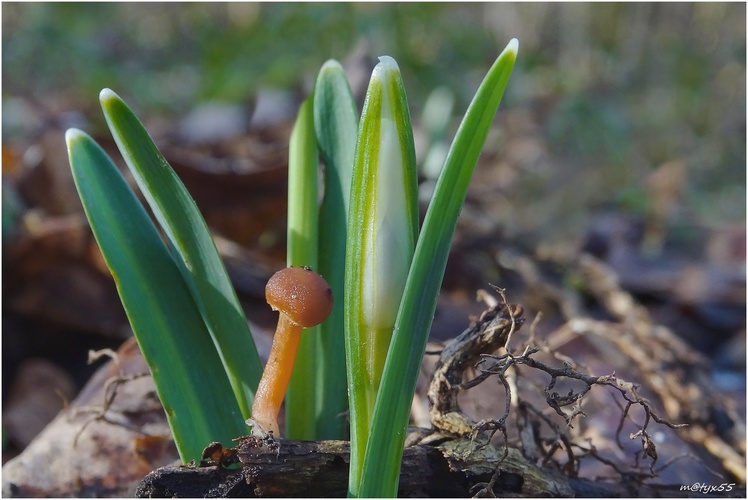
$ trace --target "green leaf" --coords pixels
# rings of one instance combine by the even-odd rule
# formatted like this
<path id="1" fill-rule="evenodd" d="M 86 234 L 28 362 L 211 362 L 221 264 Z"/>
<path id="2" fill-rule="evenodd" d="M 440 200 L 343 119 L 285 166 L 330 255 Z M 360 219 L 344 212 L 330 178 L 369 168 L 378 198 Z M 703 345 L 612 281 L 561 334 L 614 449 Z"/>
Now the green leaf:
<path id="1" fill-rule="evenodd" d="M 374 418 L 367 448 L 359 497 L 395 497 L 397 493 L 401 459 L 410 410 L 423 355 L 430 330 L 456 224 L 474 168 L 499 105 L 516 59 L 518 43 L 514 38 L 499 56 L 481 84 L 464 117 L 450 149 L 425 218 L 400 306 L 393 336 L 386 362 L 382 383 L 375 407 Z"/>
<path id="2" fill-rule="evenodd" d="M 407 101 L 399 69 L 393 58 L 384 56 L 373 70 L 361 119 L 353 173 L 346 259 L 345 292 L 345 325 L 351 428 L 351 455 L 349 483 L 349 494 L 357 495 L 370 426 L 385 361 L 418 233 L 418 209 L 415 152 Z"/>
<path id="3" fill-rule="evenodd" d="M 288 207 L 287 240 L 287 266 L 309 266 L 318 272 L 318 170 L 317 147 L 314 131 L 313 114 L 313 102 L 309 97 L 301 106 L 290 140 L 289 152 Z M 317 368 L 320 362 L 316 353 L 320 330 L 319 326 L 309 328 L 305 328 L 301 337 L 292 376 L 287 390 L 285 402 L 286 416 L 286 439 L 315 440 L 316 388 Z"/>
<path id="4" fill-rule="evenodd" d="M 346 75 L 339 63 L 331 59 L 322 66 L 316 82 L 314 94 L 314 122 L 318 145 L 325 165 L 324 186 L 324 196 L 320 209 L 319 232 L 319 273 L 325 277 L 332 289 L 335 299 L 331 315 L 320 326 L 317 348 L 318 364 L 316 383 L 316 439 L 344 439 L 347 434 L 348 424 L 345 415 L 348 405 L 348 397 L 346 379 L 343 308 L 344 270 L 347 223 L 351 181 L 357 136 L 358 118 L 356 107 Z"/>
<path id="5" fill-rule="evenodd" d="M 69 129 L 66 135 L 70 163 L 76 186 L 95 237 L 113 277 L 136 338 L 152 374 L 182 461 L 199 460 L 204 447 L 215 439 L 230 447 L 233 438 L 247 431 L 210 337 L 189 289 L 153 223 L 117 168 L 100 146 L 81 130 Z"/>
<path id="6" fill-rule="evenodd" d="M 117 144 L 140 189 L 179 258 L 175 258 L 185 278 L 212 337 L 244 417 L 248 419 L 254 395 L 262 373 L 261 363 L 245 317 L 207 226 L 191 196 L 156 146 L 139 120 L 123 101 L 112 90 L 104 89 L 99 96 L 106 120 Z"/>
<path id="7" fill-rule="evenodd" d="M 316 82 L 314 94 L 314 121 L 318 144 L 325 166 L 325 200 L 342 199 L 338 207 L 348 208 L 350 204 L 354 157 L 358 135 L 358 113 L 349 83 L 341 64 L 334 60 L 329 60 L 321 68 Z M 336 215 L 341 215 L 347 220 L 348 209 L 342 212 L 336 211 Z"/>

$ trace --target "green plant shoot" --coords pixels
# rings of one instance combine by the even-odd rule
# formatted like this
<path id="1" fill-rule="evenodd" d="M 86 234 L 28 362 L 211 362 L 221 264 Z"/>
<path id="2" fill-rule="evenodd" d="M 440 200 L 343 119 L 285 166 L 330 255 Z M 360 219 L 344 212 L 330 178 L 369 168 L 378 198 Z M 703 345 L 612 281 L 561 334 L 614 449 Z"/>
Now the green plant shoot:
<path id="1" fill-rule="evenodd" d="M 456 224 L 474 168 L 499 105 L 515 62 L 518 48 L 518 41 L 513 38 L 499 56 L 482 82 L 465 115 L 451 146 L 427 211 L 408 276 L 401 302 L 377 400 L 359 488 L 356 494 L 363 497 L 396 497 L 404 442 L 415 387 L 430 330 Z"/>
<path id="2" fill-rule="evenodd" d="M 348 433 L 348 421 L 345 414 L 348 407 L 348 399 L 344 335 L 344 269 L 350 190 L 358 128 L 358 114 L 348 81 L 341 65 L 336 61 L 330 60 L 323 65 L 317 78 L 314 93 L 314 123 L 319 151 L 324 163 L 324 194 L 319 214 L 319 273 L 324 276 L 330 285 L 336 298 L 331 315 L 321 324 L 316 352 L 318 366 L 316 380 L 316 435 L 318 439 L 345 439 Z"/>
<path id="3" fill-rule="evenodd" d="M 227 446 L 232 445 L 232 439 L 247 431 L 242 416 L 210 336 L 189 288 L 154 224 L 118 169 L 101 147 L 82 131 L 70 129 L 66 134 L 70 165 L 80 198 L 103 257 L 114 279 L 120 297 L 138 343 L 152 374 L 182 461 L 199 460 L 204 447 L 212 441 L 220 441 Z"/>
<path id="4" fill-rule="evenodd" d="M 385 55 L 373 70 L 360 122 L 344 71 L 336 61 L 328 61 L 320 71 L 313 96 L 302 105 L 291 138 L 289 161 L 288 265 L 313 267 L 326 277 L 336 298 L 331 316 L 319 327 L 304 333 L 287 401 L 287 437 L 302 439 L 341 438 L 345 435 L 346 380 L 350 413 L 351 450 L 349 495 L 363 497 L 396 497 L 401 459 L 412 399 L 430 329 L 455 227 L 474 169 L 516 60 L 518 43 L 514 38 L 493 64 L 465 114 L 441 169 L 420 235 L 418 231 L 418 193 L 414 141 L 403 82 L 395 60 Z M 125 160 L 166 237 L 166 242 L 110 158 L 85 133 L 72 129 L 66 134 L 72 171 L 87 216 L 114 280 L 139 344 L 150 367 L 182 460 L 199 459 L 203 446 L 216 439 L 229 446 L 231 439 L 243 434 L 262 369 L 248 325 L 208 229 L 195 204 L 136 116 L 116 94 L 106 88 L 99 96 L 107 122 Z M 324 194 L 318 210 L 318 150 L 325 164 Z"/>
<path id="5" fill-rule="evenodd" d="M 317 147 L 314 129 L 312 98 L 308 98 L 302 104 L 290 139 L 289 153 L 288 208 L 287 239 L 287 266 L 308 266 L 318 271 L 318 170 Z M 316 438 L 316 396 L 315 392 L 318 360 L 317 352 L 320 330 L 319 326 L 305 328 L 301 337 L 296 360 L 286 396 L 286 439 L 312 440 Z"/>
<path id="6" fill-rule="evenodd" d="M 244 314 L 208 228 L 195 203 L 180 180 L 164 158 L 139 120 L 126 104 L 112 90 L 104 89 L 99 96 L 106 120 L 120 151 L 157 220 L 167 236 L 179 268 L 182 272 L 211 335 L 244 417 L 249 418 L 251 405 L 262 371 L 262 366 Z"/>
<path id="7" fill-rule="evenodd" d="M 349 481 L 350 494 L 356 495 L 374 407 L 399 305 L 416 242 L 418 227 L 417 183 L 414 144 L 406 97 L 399 69 L 393 58 L 384 56 L 373 70 L 361 118 L 352 182 L 346 262 L 345 291 L 346 345 L 351 423 L 351 469 Z"/>

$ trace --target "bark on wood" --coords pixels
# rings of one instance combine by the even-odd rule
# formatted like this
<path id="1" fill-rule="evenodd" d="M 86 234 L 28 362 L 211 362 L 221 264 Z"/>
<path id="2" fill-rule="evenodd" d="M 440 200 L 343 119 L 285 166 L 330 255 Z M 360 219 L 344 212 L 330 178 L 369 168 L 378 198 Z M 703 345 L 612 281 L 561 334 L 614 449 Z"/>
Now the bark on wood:
<path id="1" fill-rule="evenodd" d="M 206 467 L 169 467 L 158 470 L 146 477 L 138 491 L 138 496 L 158 497 L 209 496 L 296 497 L 345 497 L 347 492 L 349 456 L 349 443 L 345 441 L 325 441 L 311 442 L 278 440 L 272 441 L 249 436 L 242 438 L 236 450 L 242 466 L 241 470 L 226 470 L 221 465 Z M 401 474 L 399 497 L 457 497 L 472 496 L 488 485 L 503 454 L 489 444 L 481 447 L 462 438 L 454 439 L 422 430 L 411 434 L 410 439 L 423 441 L 405 449 Z M 563 477 L 557 477 L 530 464 L 516 450 L 511 450 L 500 466 L 501 471 L 491 489 L 496 494 L 510 494 L 526 496 L 570 496 L 574 494 Z"/>
<path id="2" fill-rule="evenodd" d="M 650 486 L 632 482 L 597 482 L 576 478 L 569 478 L 538 468 L 524 459 L 518 451 L 512 449 L 502 463 L 503 450 L 498 450 L 489 444 L 478 448 L 468 439 L 447 437 L 421 430 L 425 437 L 412 433 L 410 438 L 423 441 L 405 449 L 398 497 L 471 497 L 476 495 L 526 497 L 688 497 L 695 493 L 680 490 L 680 485 Z M 346 497 L 349 453 L 348 441 L 328 441 L 310 442 L 279 440 L 271 442 L 248 436 L 241 439 L 236 449 L 242 467 L 233 471 L 220 464 L 204 467 L 187 466 L 162 468 L 148 475 L 140 485 L 137 495 L 143 497 Z M 728 497 L 746 497 L 745 486 L 713 496 Z M 492 485 L 495 470 L 501 471 Z"/>

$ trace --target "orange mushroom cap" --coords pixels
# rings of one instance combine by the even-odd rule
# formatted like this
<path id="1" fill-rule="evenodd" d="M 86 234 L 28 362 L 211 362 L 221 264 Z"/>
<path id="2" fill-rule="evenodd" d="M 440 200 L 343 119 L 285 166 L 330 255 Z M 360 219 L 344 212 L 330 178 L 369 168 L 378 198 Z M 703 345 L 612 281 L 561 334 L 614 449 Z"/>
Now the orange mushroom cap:
<path id="1" fill-rule="evenodd" d="M 271 277 L 266 286 L 266 300 L 273 310 L 278 310 L 287 315 L 292 322 L 303 327 L 309 327 L 314 326 L 324 321 L 331 312 L 333 303 L 333 296 L 331 288 L 322 276 L 305 266 L 303 267 L 288 267 L 277 272 Z"/>

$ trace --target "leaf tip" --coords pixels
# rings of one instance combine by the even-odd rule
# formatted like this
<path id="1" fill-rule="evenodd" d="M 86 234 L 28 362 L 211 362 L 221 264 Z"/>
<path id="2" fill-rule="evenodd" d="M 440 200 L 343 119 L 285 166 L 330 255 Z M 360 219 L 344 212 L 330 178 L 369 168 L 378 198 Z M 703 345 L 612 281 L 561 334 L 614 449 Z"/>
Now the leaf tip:
<path id="1" fill-rule="evenodd" d="M 75 139 L 80 139 L 88 137 L 86 133 L 79 129 L 75 128 L 71 128 L 66 131 L 65 136 L 66 143 L 70 144 L 71 142 L 77 140 Z"/>
<path id="2" fill-rule="evenodd" d="M 518 49 L 519 43 L 517 38 L 512 38 L 507 45 L 505 49 L 506 52 L 511 52 L 516 56 L 518 52 Z"/>
<path id="3" fill-rule="evenodd" d="M 328 59 L 322 66 L 320 70 L 320 74 L 321 72 L 330 71 L 339 71 L 343 69 L 341 63 L 338 61 L 334 59 Z"/>
<path id="4" fill-rule="evenodd" d="M 399 67 L 395 59 L 390 56 L 384 55 L 379 57 L 379 64 L 375 68 L 375 73 L 379 69 L 383 72 L 391 71 L 395 71 L 399 72 Z"/>
<path id="5" fill-rule="evenodd" d="M 112 90 L 108 88 L 103 88 L 105 89 L 102 89 L 99 95 L 99 99 L 102 104 L 104 104 L 108 101 L 116 99 L 116 100 L 120 100 L 119 96 L 113 91 Z"/>

